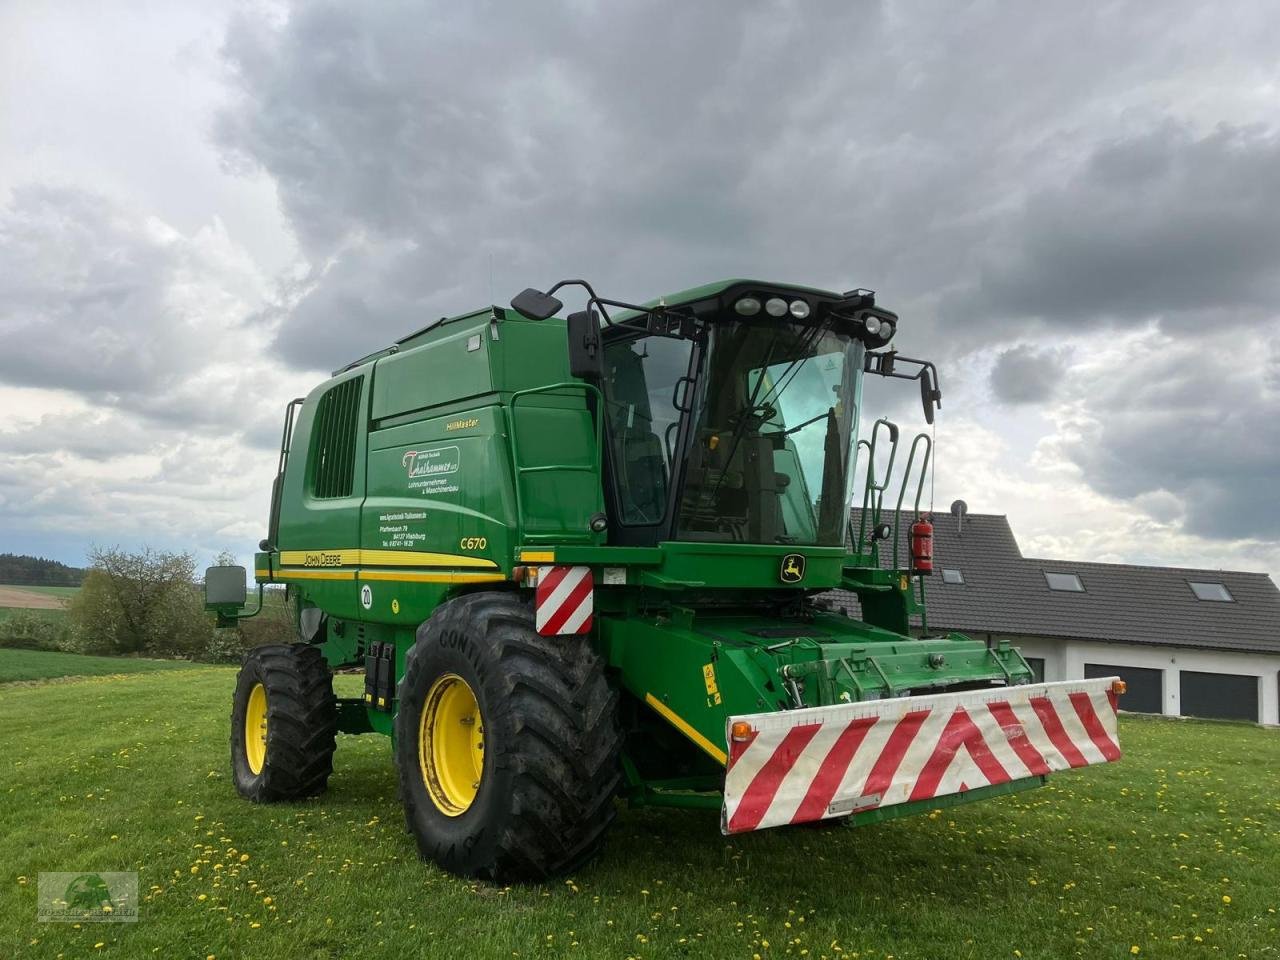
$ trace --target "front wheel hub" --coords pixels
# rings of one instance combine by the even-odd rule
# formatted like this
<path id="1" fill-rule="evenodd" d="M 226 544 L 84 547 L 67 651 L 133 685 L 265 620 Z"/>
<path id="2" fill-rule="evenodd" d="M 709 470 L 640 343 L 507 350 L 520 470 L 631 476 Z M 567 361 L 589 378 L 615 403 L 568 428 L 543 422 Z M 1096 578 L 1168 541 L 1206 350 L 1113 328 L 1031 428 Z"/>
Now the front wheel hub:
<path id="1" fill-rule="evenodd" d="M 484 746 L 484 727 L 478 700 L 471 686 L 457 674 L 441 675 L 433 684 L 426 695 L 419 726 L 418 757 L 424 784 L 435 806 L 447 816 L 459 816 L 471 807 L 478 792 L 483 776 Z"/>
<path id="2" fill-rule="evenodd" d="M 264 685 L 258 682 L 251 690 L 246 704 L 244 730 L 244 736 L 246 760 L 252 774 L 256 776 L 262 773 L 265 764 L 268 722 L 267 709 L 267 697 Z"/>

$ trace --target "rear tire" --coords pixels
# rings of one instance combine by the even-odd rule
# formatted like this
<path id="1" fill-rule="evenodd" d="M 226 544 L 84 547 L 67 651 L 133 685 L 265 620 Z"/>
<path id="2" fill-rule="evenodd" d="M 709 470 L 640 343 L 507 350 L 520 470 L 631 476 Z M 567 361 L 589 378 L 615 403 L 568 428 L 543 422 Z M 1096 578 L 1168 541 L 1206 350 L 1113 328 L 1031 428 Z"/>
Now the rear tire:
<path id="1" fill-rule="evenodd" d="M 322 792 L 332 771 L 332 759 L 336 744 L 337 712 L 331 674 L 319 649 L 303 644 L 257 646 L 245 655 L 236 683 L 231 720 L 231 747 L 233 779 L 238 793 L 254 802 L 278 802 L 313 796 Z"/>
<path id="2" fill-rule="evenodd" d="M 586 637 L 542 637 L 535 632 L 531 606 L 516 594 L 488 592 L 466 595 L 441 605 L 419 629 L 399 687 L 395 731 L 400 790 L 408 831 L 414 836 L 420 855 L 457 874 L 501 881 L 542 879 L 571 872 L 598 854 L 615 813 L 614 800 L 621 778 L 618 694 L 607 681 L 602 660 Z M 468 776 L 473 761 L 479 778 L 461 792 L 449 786 Z M 449 713 L 447 704 L 470 695 L 465 711 Z"/>

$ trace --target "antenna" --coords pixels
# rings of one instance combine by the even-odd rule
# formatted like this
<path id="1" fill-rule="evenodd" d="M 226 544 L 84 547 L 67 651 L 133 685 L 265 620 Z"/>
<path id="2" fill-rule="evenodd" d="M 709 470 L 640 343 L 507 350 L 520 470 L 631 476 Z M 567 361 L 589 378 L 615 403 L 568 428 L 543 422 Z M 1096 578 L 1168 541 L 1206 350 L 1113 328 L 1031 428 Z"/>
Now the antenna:
<path id="1" fill-rule="evenodd" d="M 962 533 L 963 519 L 968 511 L 967 503 L 962 499 L 957 499 L 951 504 L 950 509 L 951 514 L 957 518 L 957 534 Z"/>

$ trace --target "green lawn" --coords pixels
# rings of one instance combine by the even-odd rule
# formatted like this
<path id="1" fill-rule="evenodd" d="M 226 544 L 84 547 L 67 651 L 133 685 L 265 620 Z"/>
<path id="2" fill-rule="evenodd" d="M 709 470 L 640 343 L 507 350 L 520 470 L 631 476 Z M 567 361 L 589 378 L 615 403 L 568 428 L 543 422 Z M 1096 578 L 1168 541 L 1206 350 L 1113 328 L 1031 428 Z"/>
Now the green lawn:
<path id="1" fill-rule="evenodd" d="M 227 719 L 234 669 L 214 667 L 183 672 L 8 688 L 0 692 L 6 783 L 0 794 L 0 956 L 289 958 L 386 957 L 644 957 L 1039 958 L 1212 957 L 1280 957 L 1280 733 L 1246 726 L 1124 718 L 1125 760 L 1111 767 L 1058 776 L 1049 788 L 876 827 L 776 830 L 725 840 L 713 812 L 623 809 L 603 859 L 567 882 L 503 889 L 456 879 L 417 861 L 403 826 L 386 739 L 341 737 L 329 794 L 315 802 L 257 807 L 237 799 L 227 775 Z M 36 875 L 43 870 L 137 870 L 144 895 L 137 924 L 36 924 Z M 341 677 L 340 688 L 352 694 L 361 678 Z"/>
<path id="2" fill-rule="evenodd" d="M 0 683 L 20 680 L 144 673 L 164 670 L 191 669 L 194 665 L 189 662 L 135 658 L 91 656 L 60 652 L 20 649 L 0 649 Z"/>

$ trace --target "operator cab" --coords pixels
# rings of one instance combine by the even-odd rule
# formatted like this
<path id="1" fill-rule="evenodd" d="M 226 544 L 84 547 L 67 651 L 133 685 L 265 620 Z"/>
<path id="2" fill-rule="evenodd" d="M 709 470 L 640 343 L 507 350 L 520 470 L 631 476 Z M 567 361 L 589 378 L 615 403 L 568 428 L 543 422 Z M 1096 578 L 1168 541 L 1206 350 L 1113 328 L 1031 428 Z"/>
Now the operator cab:
<path id="1" fill-rule="evenodd" d="M 643 307 L 603 300 L 591 292 L 587 313 L 571 315 L 568 323 L 572 372 L 598 386 L 604 398 L 605 461 L 610 544 L 649 547 L 665 540 L 840 547 L 845 541 L 863 372 L 884 362 L 868 350 L 886 346 L 896 330 L 897 316 L 874 306 L 874 293 L 860 290 L 842 294 L 786 285 L 733 281 L 689 291 Z M 561 306 L 551 295 L 526 290 L 512 305 L 531 316 Z M 608 306 L 625 308 L 611 317 Z"/>

